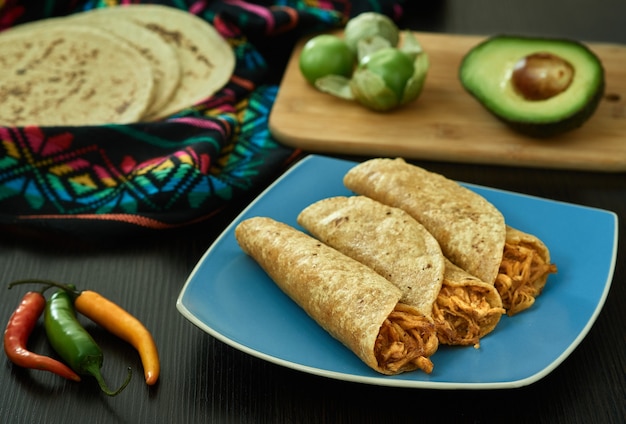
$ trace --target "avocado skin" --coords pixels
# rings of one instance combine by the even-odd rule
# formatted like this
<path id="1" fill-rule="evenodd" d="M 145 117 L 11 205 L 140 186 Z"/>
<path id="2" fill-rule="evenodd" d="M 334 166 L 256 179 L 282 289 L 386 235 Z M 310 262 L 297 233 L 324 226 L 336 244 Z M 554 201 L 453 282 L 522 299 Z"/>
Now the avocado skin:
<path id="1" fill-rule="evenodd" d="M 459 78 L 465 90 L 473 97 L 490 113 L 513 130 L 518 133 L 535 138 L 551 138 L 579 128 L 594 114 L 604 95 L 605 85 L 604 69 L 601 62 L 593 52 L 583 44 L 575 40 L 552 38 L 542 38 L 502 34 L 493 36 L 482 42 L 469 51 L 463 59 L 459 68 Z M 588 56 L 595 58 L 599 74 L 600 81 L 593 95 L 584 106 L 568 116 L 564 116 L 557 120 L 545 122 L 534 122 L 530 120 L 518 120 L 509 118 L 492 110 L 484 104 L 482 99 L 464 82 L 463 71 L 472 52 L 488 43 L 496 42 L 502 39 L 515 39 L 520 41 L 529 40 L 533 42 L 560 43 L 569 43 L 576 46 L 586 52 Z"/>

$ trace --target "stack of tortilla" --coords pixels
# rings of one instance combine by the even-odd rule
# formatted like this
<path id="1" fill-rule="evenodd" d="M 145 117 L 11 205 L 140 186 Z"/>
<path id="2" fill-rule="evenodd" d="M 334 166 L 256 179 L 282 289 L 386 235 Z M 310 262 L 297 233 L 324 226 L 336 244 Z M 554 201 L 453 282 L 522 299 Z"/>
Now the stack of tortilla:
<path id="1" fill-rule="evenodd" d="M 0 125 L 7 126 L 39 125 L 44 126 L 73 126 L 158 120 L 207 99 L 227 83 L 235 66 L 234 53 L 228 44 L 209 23 L 187 12 L 170 7 L 155 5 L 127 5 L 100 9 L 59 18 L 49 19 L 17 26 L 0 34 L 0 71 L 3 77 L 0 81 Z"/>

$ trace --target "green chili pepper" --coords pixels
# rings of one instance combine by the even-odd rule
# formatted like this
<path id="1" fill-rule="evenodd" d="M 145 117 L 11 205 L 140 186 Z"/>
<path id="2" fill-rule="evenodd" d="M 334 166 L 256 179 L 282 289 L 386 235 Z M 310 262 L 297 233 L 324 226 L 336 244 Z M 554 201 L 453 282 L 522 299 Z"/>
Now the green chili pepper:
<path id="1" fill-rule="evenodd" d="M 121 392 L 128 384 L 131 378 L 132 372 L 130 368 L 127 378 L 119 389 L 112 391 L 108 388 L 101 374 L 101 369 L 103 362 L 103 353 L 91 336 L 82 326 L 77 318 L 73 303 L 67 292 L 61 289 L 53 294 L 47 302 L 44 314 L 44 325 L 47 336 L 52 347 L 65 362 L 78 374 L 94 376 L 102 391 L 109 396 L 114 396 Z"/>

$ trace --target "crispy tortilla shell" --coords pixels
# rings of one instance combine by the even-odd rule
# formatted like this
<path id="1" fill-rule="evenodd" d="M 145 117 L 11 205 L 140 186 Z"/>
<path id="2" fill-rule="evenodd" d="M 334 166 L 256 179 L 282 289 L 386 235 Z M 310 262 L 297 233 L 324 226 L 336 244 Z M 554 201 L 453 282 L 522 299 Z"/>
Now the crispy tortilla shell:
<path id="1" fill-rule="evenodd" d="M 364 195 L 385 204 L 402 209 L 418 221 L 437 239 L 445 256 L 457 265 L 484 282 L 493 283 L 498 273 L 505 241 L 506 228 L 503 215 L 487 200 L 455 182 L 435 173 L 430 172 L 406 162 L 402 158 L 393 159 L 377 158 L 359 164 L 348 171 L 344 178 L 344 183 L 347 188 L 358 194 Z"/>
<path id="2" fill-rule="evenodd" d="M 370 197 L 382 203 L 403 209 L 423 225 L 437 239 L 445 256 L 462 269 L 484 282 L 495 286 L 500 294 L 503 306 L 509 315 L 513 315 L 530 307 L 545 285 L 549 274 L 557 271 L 556 266 L 551 264 L 548 250 L 544 243 L 535 236 L 507 226 L 501 213 L 486 199 L 452 180 L 407 163 L 402 159 L 385 159 L 379 158 L 364 162 L 352 168 L 344 177 L 345 186 L 356 193 Z"/>
<path id="3" fill-rule="evenodd" d="M 348 256 L 368 266 L 402 290 L 402 302 L 413 306 L 426 316 L 431 316 L 433 304 L 442 285 L 445 265 L 444 258 L 438 243 L 426 229 L 405 212 L 400 209 L 388 206 L 363 196 L 325 198 L 305 208 L 298 216 L 298 223 L 315 237 Z"/>
<path id="4" fill-rule="evenodd" d="M 253 258 L 285 293 L 330 334 L 350 349 L 364 362 L 373 369 L 384 374 L 395 374 L 420 368 L 428 373 L 433 369 L 429 357 L 437 350 L 438 342 L 433 324 L 416 310 L 399 302 L 402 295 L 399 289 L 364 265 L 338 252 L 310 236 L 287 225 L 265 217 L 255 217 L 243 221 L 236 227 L 235 235 L 242 250 Z"/>
<path id="5" fill-rule="evenodd" d="M 504 311 L 500 297 L 494 286 L 475 278 L 443 257 L 438 243 L 425 228 L 405 212 L 400 209 L 385 205 L 364 196 L 340 197 L 322 199 L 306 208 L 298 215 L 298 222 L 315 237 L 350 257 L 368 266 L 398 287 L 403 293 L 402 302 L 415 307 L 424 314 L 433 317 L 440 343 L 451 345 L 476 345 L 480 339 L 494 329 Z"/>

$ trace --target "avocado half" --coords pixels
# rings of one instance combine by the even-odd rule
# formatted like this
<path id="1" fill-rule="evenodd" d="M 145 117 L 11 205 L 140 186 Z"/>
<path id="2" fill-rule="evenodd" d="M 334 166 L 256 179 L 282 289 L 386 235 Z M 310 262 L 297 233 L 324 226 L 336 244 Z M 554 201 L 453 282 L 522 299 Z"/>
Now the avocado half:
<path id="1" fill-rule="evenodd" d="M 594 53 L 583 44 L 574 40 L 537 38 L 507 35 L 497 35 L 489 38 L 471 49 L 461 61 L 459 76 L 462 86 L 489 111 L 516 131 L 534 137 L 551 137 L 580 127 L 592 116 L 604 94 L 605 79 L 602 63 Z M 538 91 L 542 91 L 547 79 L 563 77 L 568 80 L 552 82 L 558 88 L 538 96 L 532 96 L 532 84 L 540 85 Z M 519 74 L 526 75 L 525 84 L 520 83 Z M 529 82 L 528 74 L 534 75 L 536 79 Z M 541 57 L 548 60 L 534 60 Z M 534 69 L 529 69 L 531 62 Z"/>

